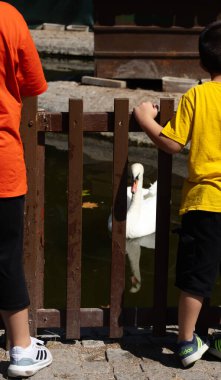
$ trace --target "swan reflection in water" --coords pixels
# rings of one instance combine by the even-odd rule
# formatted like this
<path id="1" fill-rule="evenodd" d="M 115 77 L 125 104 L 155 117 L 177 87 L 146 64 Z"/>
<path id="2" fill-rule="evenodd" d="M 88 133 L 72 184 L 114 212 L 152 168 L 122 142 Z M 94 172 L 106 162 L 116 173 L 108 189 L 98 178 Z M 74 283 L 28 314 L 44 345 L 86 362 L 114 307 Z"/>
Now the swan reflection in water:
<path id="1" fill-rule="evenodd" d="M 131 273 L 131 285 L 130 292 L 132 293 L 136 293 L 140 290 L 141 286 L 140 260 L 141 252 L 141 247 L 143 247 L 148 248 L 154 250 L 152 251 L 154 254 L 155 244 L 155 233 L 154 233 L 138 238 L 130 239 L 126 239 L 126 253 L 128 257 Z"/>
<path id="2" fill-rule="evenodd" d="M 130 187 L 127 187 L 127 206 L 126 229 L 126 252 L 128 256 L 131 268 L 132 274 L 131 278 L 132 284 L 130 292 L 135 293 L 141 288 L 141 279 L 139 265 L 141 247 L 151 248 L 154 249 L 155 245 L 156 215 L 157 184 L 157 180 L 148 188 L 143 188 L 143 182 L 144 168 L 142 164 L 138 163 L 131 164 L 131 170 L 132 182 Z M 108 222 L 108 230 L 112 232 L 112 214 L 109 215 Z"/>

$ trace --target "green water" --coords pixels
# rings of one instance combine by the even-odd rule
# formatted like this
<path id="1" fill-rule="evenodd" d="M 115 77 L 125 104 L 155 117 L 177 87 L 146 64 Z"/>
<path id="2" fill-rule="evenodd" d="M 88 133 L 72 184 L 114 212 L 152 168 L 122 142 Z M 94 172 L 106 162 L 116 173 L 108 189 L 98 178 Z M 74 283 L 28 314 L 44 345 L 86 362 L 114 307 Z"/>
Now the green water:
<path id="1" fill-rule="evenodd" d="M 112 161 L 87 160 L 84 165 L 84 182 L 83 187 L 84 191 L 83 202 L 89 202 L 97 204 L 97 208 L 83 208 L 82 277 L 82 307 L 100 307 L 109 305 L 110 291 L 111 243 L 107 228 L 107 222 L 111 207 L 112 195 Z M 66 300 L 66 280 L 67 224 L 67 170 L 68 162 L 67 151 L 57 149 L 51 146 L 46 146 L 46 185 L 45 220 L 45 308 L 65 308 Z M 129 306 L 145 307 L 152 306 L 153 298 L 154 250 L 141 247 L 139 266 L 141 278 L 141 289 L 136 293 L 131 293 L 131 269 L 128 254 L 126 258 L 126 285 L 124 305 Z M 177 235 L 171 232 L 170 239 L 170 249 L 168 287 L 168 306 L 177 306 L 177 291 L 174 286 L 175 259 L 176 255 Z M 178 209 L 180 198 L 180 193 L 183 180 L 181 176 L 173 174 L 172 189 L 171 230 L 179 224 Z M 148 187 L 157 177 L 157 173 L 153 166 L 144 164 L 145 170 L 145 178 L 144 187 Z M 220 277 L 214 289 L 212 303 L 217 305 L 220 301 Z"/>

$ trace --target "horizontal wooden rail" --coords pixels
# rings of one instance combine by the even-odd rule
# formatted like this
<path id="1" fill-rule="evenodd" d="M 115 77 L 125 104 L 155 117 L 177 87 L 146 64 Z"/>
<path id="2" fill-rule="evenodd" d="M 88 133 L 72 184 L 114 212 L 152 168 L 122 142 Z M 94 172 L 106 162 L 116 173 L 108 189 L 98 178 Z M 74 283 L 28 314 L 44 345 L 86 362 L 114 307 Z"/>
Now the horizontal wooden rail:
<path id="1" fill-rule="evenodd" d="M 69 112 L 57 113 L 48 113 L 41 110 L 38 114 L 38 130 L 46 132 L 57 132 L 68 133 L 69 129 Z M 83 132 L 114 132 L 114 112 L 107 112 L 103 113 L 83 113 Z M 129 132 L 140 132 L 142 131 L 140 127 L 134 118 L 133 114 L 131 112 L 129 115 Z"/>
<path id="2" fill-rule="evenodd" d="M 130 307 L 132 308 L 123 308 L 122 313 L 122 322 L 125 327 L 140 327 L 153 326 L 155 322 L 154 313 L 152 308 L 141 308 L 143 307 L 136 308 Z M 81 327 L 109 327 L 110 315 L 110 308 L 80 308 L 80 323 Z M 37 324 L 38 328 L 60 328 L 58 327 L 66 328 L 66 310 L 54 309 L 46 309 L 42 308 L 37 310 Z M 220 318 L 221 311 L 219 306 L 210 306 L 206 322 L 210 326 L 219 326 L 221 323 L 221 316 Z M 168 307 L 166 311 L 166 325 L 177 325 L 177 307 Z"/>
<path id="3" fill-rule="evenodd" d="M 110 315 L 110 308 L 80 308 L 80 322 L 81 328 L 87 327 L 92 328 L 96 328 L 109 327 Z M 122 312 L 122 319 L 125 327 L 143 327 L 152 326 L 154 323 L 154 316 L 152 308 L 143 308 L 124 308 Z M 41 308 L 36 310 L 36 324 L 37 328 L 45 329 L 52 328 L 66 328 L 66 310 L 56 309 L 47 309 Z M 210 326 L 219 326 L 221 323 L 221 318 L 220 316 L 221 312 L 219 306 L 210 306 L 206 322 Z M 166 314 L 166 325 L 177 325 L 177 307 L 168 307 Z M 0 322 L 0 328 L 4 329 L 4 325 L 1 319 Z"/>

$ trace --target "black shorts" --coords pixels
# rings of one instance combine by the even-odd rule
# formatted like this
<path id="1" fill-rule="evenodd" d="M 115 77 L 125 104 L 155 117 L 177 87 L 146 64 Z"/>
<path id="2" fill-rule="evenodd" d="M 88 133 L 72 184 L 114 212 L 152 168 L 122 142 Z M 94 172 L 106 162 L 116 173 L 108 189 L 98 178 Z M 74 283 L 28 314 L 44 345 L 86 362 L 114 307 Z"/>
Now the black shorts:
<path id="1" fill-rule="evenodd" d="M 23 230 L 24 208 L 24 196 L 18 196 L 20 197 L 6 198 L 0 198 L 0 310 L 19 310 L 23 309 L 29 305 L 29 299 L 23 268 Z"/>
<path id="2" fill-rule="evenodd" d="M 210 297 L 218 274 L 221 260 L 221 213 L 202 211 L 191 211 L 182 216 L 182 225 L 179 240 L 176 269 L 176 280 L 175 285 L 182 290 L 191 294 L 208 298 Z"/>

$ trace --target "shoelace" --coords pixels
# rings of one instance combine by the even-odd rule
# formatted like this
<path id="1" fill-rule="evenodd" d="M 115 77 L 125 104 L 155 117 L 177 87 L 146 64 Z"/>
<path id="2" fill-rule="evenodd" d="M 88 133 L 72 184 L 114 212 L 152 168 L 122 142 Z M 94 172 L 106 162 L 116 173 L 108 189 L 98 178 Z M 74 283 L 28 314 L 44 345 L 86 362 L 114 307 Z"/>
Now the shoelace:
<path id="1" fill-rule="evenodd" d="M 31 340 L 32 344 L 43 345 L 44 345 L 44 341 L 41 340 L 34 337 L 31 337 Z"/>

